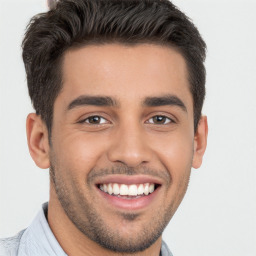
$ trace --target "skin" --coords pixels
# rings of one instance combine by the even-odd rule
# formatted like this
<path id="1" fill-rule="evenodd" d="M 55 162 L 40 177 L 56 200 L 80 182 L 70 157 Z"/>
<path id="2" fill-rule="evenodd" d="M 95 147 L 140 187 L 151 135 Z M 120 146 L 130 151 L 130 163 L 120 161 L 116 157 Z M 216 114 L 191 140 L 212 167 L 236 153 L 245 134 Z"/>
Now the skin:
<path id="1" fill-rule="evenodd" d="M 193 102 L 189 87 L 186 63 L 181 54 L 171 48 L 157 45 L 142 44 L 135 46 L 126 46 L 118 44 L 108 44 L 103 46 L 91 46 L 70 50 L 65 53 L 63 64 L 63 89 L 55 100 L 51 146 L 49 145 L 47 129 L 40 117 L 33 113 L 27 117 L 27 131 L 28 143 L 31 155 L 37 165 L 42 168 L 51 168 L 50 196 L 48 214 L 48 222 L 54 234 L 64 251 L 69 255 L 159 255 L 161 244 L 161 233 L 177 209 L 185 194 L 190 177 L 191 167 L 199 168 L 206 148 L 207 136 L 207 118 L 202 115 L 196 132 L 194 131 Z M 134 175 L 138 177 L 155 179 L 160 185 L 155 196 L 146 206 L 134 209 L 132 203 L 130 208 L 123 209 L 112 205 L 102 196 L 95 183 L 104 182 L 111 176 L 127 178 Z M 114 252 L 96 241 L 93 232 L 93 225 L 99 226 L 95 230 L 106 233 L 105 238 L 110 235 L 115 246 L 139 248 L 139 245 L 148 243 L 146 248 L 139 252 Z M 102 106 L 71 104 L 75 99 L 85 96 L 96 96 L 109 97 L 117 104 L 113 106 Z M 171 94 L 183 103 L 184 107 L 174 104 L 152 106 L 145 104 L 145 99 L 155 97 L 169 97 Z M 87 117 L 98 116 L 102 117 L 99 124 L 91 123 Z M 92 224 L 92 213 L 98 223 Z M 155 116 L 160 116 L 160 123 Z"/>

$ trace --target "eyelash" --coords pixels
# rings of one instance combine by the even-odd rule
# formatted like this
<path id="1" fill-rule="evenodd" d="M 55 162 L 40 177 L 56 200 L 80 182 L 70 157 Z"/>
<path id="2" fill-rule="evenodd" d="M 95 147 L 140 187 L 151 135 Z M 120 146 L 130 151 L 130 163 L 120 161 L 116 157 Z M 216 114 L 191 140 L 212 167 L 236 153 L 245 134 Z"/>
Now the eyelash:
<path id="1" fill-rule="evenodd" d="M 172 119 L 166 116 L 162 115 L 158 115 L 154 116 L 149 119 L 148 120 L 147 122 L 151 124 L 160 125 L 167 125 L 174 122 Z M 159 118 L 161 119 L 161 118 L 165 121 L 162 123 L 161 124 L 162 120 L 159 120 L 160 122 L 160 124 L 157 124 L 153 123 L 155 118 Z M 150 120 L 153 120 L 153 122 L 150 122 Z"/>
<path id="2" fill-rule="evenodd" d="M 97 115 L 94 115 L 90 116 L 78 122 L 81 123 L 86 123 L 90 125 L 100 125 L 103 123 L 99 122 L 101 123 L 92 124 L 89 122 L 87 122 L 87 120 L 95 118 L 98 118 L 102 120 L 102 119 L 107 121 L 107 119 L 102 117 L 102 116 Z M 107 123 L 106 121 L 105 123 Z"/>
<path id="3" fill-rule="evenodd" d="M 146 121 L 146 123 L 150 124 L 159 125 L 167 125 L 171 123 L 175 123 L 175 121 L 169 117 L 168 117 L 164 115 L 156 115 L 154 116 L 153 116 Z M 87 123 L 89 125 L 99 125 L 106 124 L 108 122 L 107 119 L 99 115 L 94 115 L 90 116 L 78 122 L 81 123 Z M 152 122 L 150 122 L 150 120 L 154 120 L 154 118 L 159 118 L 159 117 L 164 119 L 165 120 L 164 123 L 156 124 Z M 103 123 L 102 122 L 93 124 L 89 122 L 89 119 L 93 119 L 94 118 L 98 118 L 102 120 L 103 120 L 107 121 Z"/>

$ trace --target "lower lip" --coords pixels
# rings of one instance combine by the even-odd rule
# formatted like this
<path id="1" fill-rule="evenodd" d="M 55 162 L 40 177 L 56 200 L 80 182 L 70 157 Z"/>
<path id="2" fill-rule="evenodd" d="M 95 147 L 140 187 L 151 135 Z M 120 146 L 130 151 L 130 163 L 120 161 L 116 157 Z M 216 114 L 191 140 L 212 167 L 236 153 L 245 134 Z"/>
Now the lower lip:
<path id="1" fill-rule="evenodd" d="M 160 187 L 158 187 L 154 192 L 146 196 L 142 196 L 137 198 L 129 198 L 129 199 L 118 197 L 119 196 L 109 195 L 110 194 L 104 192 L 98 188 L 97 189 L 102 197 L 112 206 L 120 209 L 127 210 L 132 210 L 130 211 L 139 210 L 145 208 L 151 204 L 158 193 L 160 189 Z"/>

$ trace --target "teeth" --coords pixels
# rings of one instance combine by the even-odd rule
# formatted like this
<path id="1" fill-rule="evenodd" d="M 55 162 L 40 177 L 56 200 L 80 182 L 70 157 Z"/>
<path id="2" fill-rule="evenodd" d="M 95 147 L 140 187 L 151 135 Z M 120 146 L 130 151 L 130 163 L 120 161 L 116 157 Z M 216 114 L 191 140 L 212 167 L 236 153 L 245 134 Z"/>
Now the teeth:
<path id="1" fill-rule="evenodd" d="M 120 195 L 128 195 L 129 191 L 129 189 L 127 185 L 123 184 L 120 186 Z"/>
<path id="2" fill-rule="evenodd" d="M 113 193 L 112 184 L 108 184 L 107 189 L 107 193 L 111 195 Z"/>
<path id="3" fill-rule="evenodd" d="M 99 188 L 103 191 L 111 195 L 113 194 L 117 196 L 117 195 L 126 196 L 140 196 L 144 194 L 145 195 L 149 195 L 149 194 L 154 192 L 155 188 L 155 184 L 151 184 L 147 183 L 143 184 L 131 184 L 131 185 L 112 183 L 108 183 L 110 184 L 100 184 Z"/>
<path id="4" fill-rule="evenodd" d="M 119 193 L 119 188 L 118 184 L 114 183 L 116 184 L 113 184 L 113 193 L 116 195 L 120 194 Z"/>
<path id="5" fill-rule="evenodd" d="M 145 184 L 144 190 L 144 194 L 147 195 L 149 194 L 149 184 L 147 184 L 149 183 Z"/>
<path id="6" fill-rule="evenodd" d="M 144 192 L 144 188 L 143 184 L 140 184 L 138 187 L 138 191 L 137 189 L 138 195 L 142 195 Z"/>
<path id="7" fill-rule="evenodd" d="M 149 193 L 152 193 L 154 191 L 155 187 L 155 185 L 154 184 L 150 184 L 149 189 Z"/>
<path id="8" fill-rule="evenodd" d="M 103 191 L 106 192 L 108 191 L 108 187 L 105 183 L 103 186 Z"/>
<path id="9" fill-rule="evenodd" d="M 138 192 L 137 194 L 137 186 L 135 185 L 130 185 L 129 188 L 129 194 L 127 195 L 132 196 L 137 196 Z"/>

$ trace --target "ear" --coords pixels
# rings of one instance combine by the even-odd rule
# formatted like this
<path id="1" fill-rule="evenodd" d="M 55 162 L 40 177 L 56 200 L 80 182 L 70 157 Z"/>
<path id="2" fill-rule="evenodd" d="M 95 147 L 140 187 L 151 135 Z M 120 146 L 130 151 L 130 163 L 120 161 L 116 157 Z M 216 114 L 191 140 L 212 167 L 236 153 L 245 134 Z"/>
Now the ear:
<path id="1" fill-rule="evenodd" d="M 33 159 L 37 166 L 43 169 L 49 168 L 50 164 L 49 157 L 49 149 L 48 132 L 47 128 L 45 124 L 42 120 L 40 116 L 39 116 L 34 113 L 32 113 L 28 115 L 26 123 L 27 141 L 31 157 Z"/>
<path id="2" fill-rule="evenodd" d="M 199 121 L 196 133 L 194 137 L 194 154 L 193 158 L 192 167 L 197 169 L 198 168 L 201 166 L 202 162 L 203 156 L 205 152 L 207 144 L 208 128 L 207 118 L 206 116 L 202 116 Z"/>

